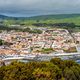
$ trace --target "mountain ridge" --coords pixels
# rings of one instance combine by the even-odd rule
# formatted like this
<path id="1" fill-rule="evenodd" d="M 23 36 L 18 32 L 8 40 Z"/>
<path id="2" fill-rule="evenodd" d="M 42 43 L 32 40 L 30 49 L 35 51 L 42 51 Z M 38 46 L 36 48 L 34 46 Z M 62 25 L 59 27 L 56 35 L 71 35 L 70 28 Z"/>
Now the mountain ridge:
<path id="1" fill-rule="evenodd" d="M 42 15 L 29 17 L 15 17 L 4 15 L 0 14 L 0 19 L 27 19 L 31 20 L 32 18 L 32 20 L 39 19 L 63 19 L 67 18 L 80 17 L 80 14 L 59 14 L 47 15 Z"/>

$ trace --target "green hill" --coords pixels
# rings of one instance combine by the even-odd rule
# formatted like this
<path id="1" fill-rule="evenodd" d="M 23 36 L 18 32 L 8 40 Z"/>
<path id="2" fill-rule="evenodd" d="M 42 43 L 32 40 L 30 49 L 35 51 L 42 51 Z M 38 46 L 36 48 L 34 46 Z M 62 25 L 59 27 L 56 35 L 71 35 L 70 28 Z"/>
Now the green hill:
<path id="1" fill-rule="evenodd" d="M 49 24 L 49 23 L 53 24 L 58 23 L 73 23 L 77 25 L 80 25 L 80 14 L 59 14 L 55 15 L 46 15 L 38 16 L 30 17 L 26 19 L 27 21 L 27 23 L 45 23 Z"/>
<path id="2" fill-rule="evenodd" d="M 80 17 L 80 14 L 57 14 L 55 15 L 43 15 L 39 16 L 29 17 L 28 19 L 32 20 L 35 19 L 36 21 L 36 19 L 40 20 L 53 19 L 60 19 L 73 18 Z"/>
<path id="3" fill-rule="evenodd" d="M 80 27 L 80 14 L 57 14 L 55 15 L 43 15 L 39 16 L 27 17 L 12 17 L 1 15 L 0 14 L 0 19 L 2 19 L 4 24 L 7 25 L 15 24 L 26 25 L 26 26 L 31 25 L 37 24 L 38 25 L 43 26 L 47 25 L 48 26 L 52 26 L 50 25 L 54 26 L 54 24 L 57 24 L 62 26 L 63 24 L 63 27 L 66 23 L 67 25 L 71 24 L 69 25 L 74 24 L 73 26 L 78 25 L 76 26 Z M 65 27 L 69 27 L 71 26 L 67 26 Z"/>
<path id="4" fill-rule="evenodd" d="M 38 20 L 36 19 L 41 20 L 54 19 L 60 19 L 73 18 L 80 17 L 80 14 L 55 14 L 53 15 L 43 15 L 30 17 L 12 17 L 4 15 L 0 15 L 0 19 L 19 19 L 20 21 L 20 19 L 33 20 Z"/>

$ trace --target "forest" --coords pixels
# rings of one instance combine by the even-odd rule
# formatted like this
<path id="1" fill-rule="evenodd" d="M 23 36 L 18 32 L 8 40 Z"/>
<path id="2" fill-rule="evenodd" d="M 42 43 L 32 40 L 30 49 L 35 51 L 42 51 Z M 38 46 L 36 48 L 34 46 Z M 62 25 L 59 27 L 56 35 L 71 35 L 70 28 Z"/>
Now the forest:
<path id="1" fill-rule="evenodd" d="M 71 60 L 62 60 L 59 58 L 54 58 L 49 61 L 42 61 L 40 62 L 36 61 L 25 63 L 17 61 L 13 61 L 11 64 L 2 66 L 1 68 L 0 66 L 0 80 L 80 80 L 80 64 L 77 64 L 75 61 Z"/>

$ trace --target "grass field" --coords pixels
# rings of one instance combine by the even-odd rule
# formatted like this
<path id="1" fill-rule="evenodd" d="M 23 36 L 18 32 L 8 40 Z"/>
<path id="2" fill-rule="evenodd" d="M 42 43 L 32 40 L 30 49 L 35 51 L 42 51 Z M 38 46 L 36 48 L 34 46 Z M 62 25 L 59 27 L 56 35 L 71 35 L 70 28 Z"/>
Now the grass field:
<path id="1" fill-rule="evenodd" d="M 47 27 L 45 26 L 50 27 L 48 26 L 53 27 L 55 26 L 52 24 L 56 24 L 60 25 L 59 28 L 63 28 L 63 25 L 65 23 L 68 25 L 64 25 L 66 28 L 76 31 L 80 31 L 80 14 L 60 14 L 58 15 L 45 15 L 30 17 L 24 17 L 20 18 L 22 17 L 18 18 L 20 17 L 16 18 L 11 18 L 13 17 L 9 18 L 11 17 L 7 18 L 9 17 L 3 19 L 3 24 L 7 26 L 14 25 L 18 25 L 18 24 L 22 26 L 20 27 L 25 26 L 31 26 L 29 27 L 34 26 L 36 26 L 33 24 L 35 24 L 39 25 L 36 27 L 42 27 L 40 26 Z M 73 23 L 75 25 L 70 25 Z M 54 26 L 51 26 L 52 25 Z"/>

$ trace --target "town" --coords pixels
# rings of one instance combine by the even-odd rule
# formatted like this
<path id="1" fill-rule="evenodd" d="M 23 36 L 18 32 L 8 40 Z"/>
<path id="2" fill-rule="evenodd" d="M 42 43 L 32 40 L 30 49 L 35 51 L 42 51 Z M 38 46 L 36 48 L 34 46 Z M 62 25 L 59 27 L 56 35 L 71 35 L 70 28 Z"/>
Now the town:
<path id="1" fill-rule="evenodd" d="M 34 55 L 41 54 L 47 54 L 54 53 L 56 52 L 61 54 L 64 53 L 74 53 L 80 51 L 79 46 L 80 48 L 80 32 L 70 33 L 68 30 L 64 29 L 53 29 L 41 28 L 39 29 L 43 32 L 41 34 L 35 33 L 24 32 L 12 30 L 10 31 L 2 31 L 0 34 L 0 39 L 7 43 L 4 43 L 4 44 L 0 46 L 0 55 L 19 55 L 34 54 Z"/>

